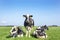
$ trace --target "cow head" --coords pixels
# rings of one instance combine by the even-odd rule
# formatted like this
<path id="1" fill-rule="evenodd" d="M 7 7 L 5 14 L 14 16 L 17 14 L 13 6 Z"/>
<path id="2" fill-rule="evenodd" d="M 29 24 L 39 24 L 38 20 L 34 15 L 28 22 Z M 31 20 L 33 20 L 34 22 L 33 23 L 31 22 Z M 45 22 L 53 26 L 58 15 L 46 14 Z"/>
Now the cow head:
<path id="1" fill-rule="evenodd" d="M 34 16 L 27 14 L 28 15 L 24 15 L 22 16 L 26 18 L 26 22 L 29 22 L 30 18 Z"/>

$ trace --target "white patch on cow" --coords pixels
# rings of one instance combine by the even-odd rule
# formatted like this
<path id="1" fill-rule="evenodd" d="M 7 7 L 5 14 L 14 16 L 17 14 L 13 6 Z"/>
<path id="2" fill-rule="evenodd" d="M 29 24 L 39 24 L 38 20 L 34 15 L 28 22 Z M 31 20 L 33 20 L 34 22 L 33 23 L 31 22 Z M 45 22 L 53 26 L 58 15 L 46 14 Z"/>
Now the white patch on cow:
<path id="1" fill-rule="evenodd" d="M 27 16 L 27 20 L 29 23 L 29 14 L 25 15 Z"/>
<path id="2" fill-rule="evenodd" d="M 37 29 L 41 29 L 40 25 Z"/>
<path id="3" fill-rule="evenodd" d="M 21 34 L 21 37 L 23 37 L 23 34 Z"/>
<path id="4" fill-rule="evenodd" d="M 23 34 L 19 35 L 16 36 L 20 37 L 23 37 Z"/>
<path id="5" fill-rule="evenodd" d="M 27 14 L 27 17 L 29 17 L 29 14 Z"/>
<path id="6" fill-rule="evenodd" d="M 20 35 L 16 35 L 19 37 L 20 37 Z"/>
<path id="7" fill-rule="evenodd" d="M 45 36 L 40 36 L 40 38 L 45 38 Z"/>
<path id="8" fill-rule="evenodd" d="M 45 36 L 41 36 L 38 38 L 46 38 L 48 37 L 46 34 L 46 37 Z"/>

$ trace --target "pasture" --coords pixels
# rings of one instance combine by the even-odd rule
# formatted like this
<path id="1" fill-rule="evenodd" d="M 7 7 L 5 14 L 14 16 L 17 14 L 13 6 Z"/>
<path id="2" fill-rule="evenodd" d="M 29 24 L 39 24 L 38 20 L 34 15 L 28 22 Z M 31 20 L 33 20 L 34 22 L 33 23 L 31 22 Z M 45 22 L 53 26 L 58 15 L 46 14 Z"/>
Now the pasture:
<path id="1" fill-rule="evenodd" d="M 0 27 L 0 40 L 60 40 L 60 27 L 49 27 L 49 31 L 48 29 L 46 32 L 48 36 L 48 38 L 44 39 L 40 38 L 42 39 L 38 39 L 31 36 L 30 38 L 23 36 L 25 37 L 18 38 L 20 37 L 12 38 L 6 38 L 7 35 L 9 35 L 9 30 L 10 32 L 11 27 Z M 23 26 L 22 28 L 24 31 L 25 33 L 26 30 Z M 36 27 L 33 27 L 33 29 L 31 33 L 35 30 Z"/>

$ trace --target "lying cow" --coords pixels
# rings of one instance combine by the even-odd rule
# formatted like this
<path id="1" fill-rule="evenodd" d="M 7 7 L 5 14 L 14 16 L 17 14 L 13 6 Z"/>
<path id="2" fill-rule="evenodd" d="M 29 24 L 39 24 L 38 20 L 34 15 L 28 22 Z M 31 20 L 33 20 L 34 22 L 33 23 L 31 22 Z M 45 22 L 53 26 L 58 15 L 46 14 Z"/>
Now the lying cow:
<path id="1" fill-rule="evenodd" d="M 10 35 L 7 37 L 13 37 L 14 38 L 18 36 L 19 37 L 23 37 L 24 32 L 18 27 L 15 26 L 11 28 L 13 29 L 10 30 Z"/>
<path id="2" fill-rule="evenodd" d="M 49 30 L 48 29 L 46 26 L 47 25 L 40 27 L 39 27 L 34 31 L 33 36 L 37 38 L 47 38 L 47 36 L 45 32 L 45 29 Z"/>

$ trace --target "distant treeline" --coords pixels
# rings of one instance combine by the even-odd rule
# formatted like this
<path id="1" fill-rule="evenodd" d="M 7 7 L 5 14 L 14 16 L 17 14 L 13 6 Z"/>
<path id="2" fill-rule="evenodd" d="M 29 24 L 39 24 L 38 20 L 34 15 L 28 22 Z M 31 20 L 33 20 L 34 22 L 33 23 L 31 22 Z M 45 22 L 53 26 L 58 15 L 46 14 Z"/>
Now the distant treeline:
<path id="1" fill-rule="evenodd" d="M 51 25 L 48 27 L 60 27 L 57 25 Z"/>
<path id="2" fill-rule="evenodd" d="M 3 26 L 0 25 L 0 27 L 13 27 L 15 25 L 3 25 L 5 26 L 1 25 Z M 57 25 L 50 25 L 47 27 L 60 27 Z M 33 27 L 37 27 L 39 26 L 35 26 Z M 24 26 L 19 26 L 22 27 Z"/>
<path id="3" fill-rule="evenodd" d="M 0 24 L 0 27 L 14 27 L 14 25 L 3 25 L 1 26 Z M 22 27 L 24 26 L 20 26 L 18 27 Z"/>
<path id="4" fill-rule="evenodd" d="M 15 25 L 3 25 L 5 26 L 0 26 L 1 27 L 13 27 Z"/>

